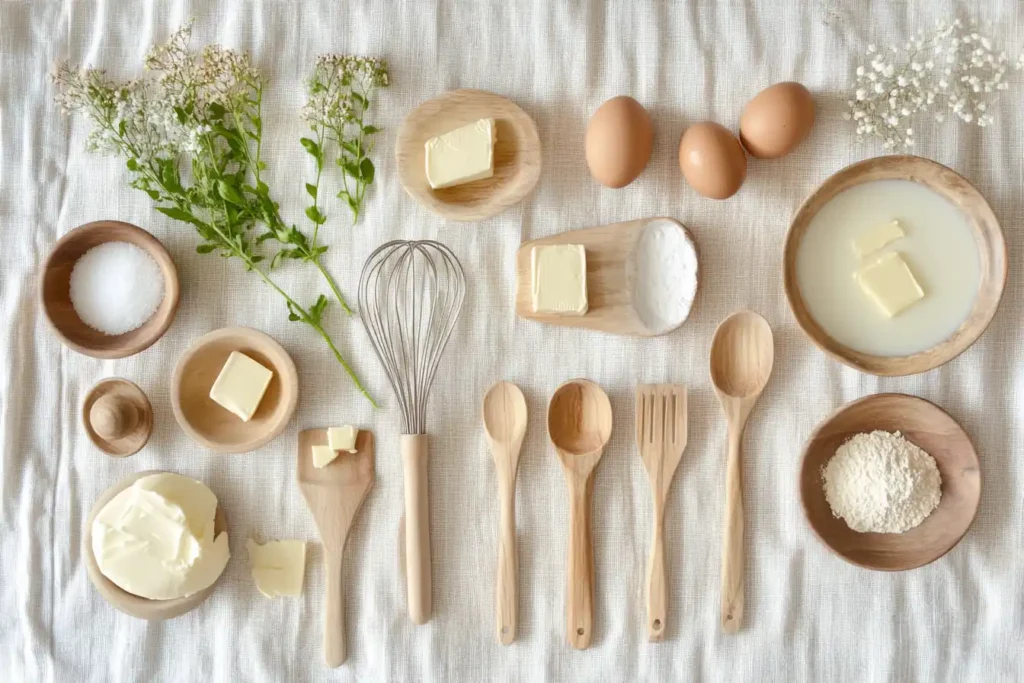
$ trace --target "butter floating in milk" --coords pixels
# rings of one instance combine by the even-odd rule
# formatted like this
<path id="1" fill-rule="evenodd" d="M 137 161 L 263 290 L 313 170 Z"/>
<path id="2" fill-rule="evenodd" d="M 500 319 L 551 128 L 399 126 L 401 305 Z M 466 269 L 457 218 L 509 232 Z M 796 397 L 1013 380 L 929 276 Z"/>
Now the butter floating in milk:
<path id="1" fill-rule="evenodd" d="M 429 140 L 425 144 L 425 162 L 427 179 L 432 189 L 440 189 L 492 177 L 494 165 L 494 146 L 496 139 L 495 119 L 488 118 L 479 120 Z"/>
<path id="2" fill-rule="evenodd" d="M 582 316 L 588 311 L 588 303 L 585 248 L 581 245 L 545 245 L 533 247 L 531 254 L 531 281 L 533 312 L 542 313 Z"/>
<path id="3" fill-rule="evenodd" d="M 209 395 L 211 399 L 246 422 L 250 420 L 255 413 L 273 377 L 273 372 L 251 358 L 237 351 L 232 351 L 212 387 Z"/>
<path id="4" fill-rule="evenodd" d="M 852 241 L 853 247 L 858 256 L 863 258 L 876 252 L 891 243 L 905 236 L 905 232 L 898 219 L 878 225 L 856 236 Z"/>
<path id="5" fill-rule="evenodd" d="M 909 267 L 898 252 L 887 252 L 856 271 L 854 277 L 864 293 L 874 301 L 889 318 L 893 318 L 924 297 L 924 292 L 914 277 Z"/>
<path id="6" fill-rule="evenodd" d="M 306 543 L 300 540 L 287 540 L 271 541 L 261 545 L 253 540 L 247 539 L 247 549 L 249 554 L 252 576 L 260 593 L 269 598 L 282 596 L 289 597 L 297 597 L 301 595 L 304 582 Z"/>

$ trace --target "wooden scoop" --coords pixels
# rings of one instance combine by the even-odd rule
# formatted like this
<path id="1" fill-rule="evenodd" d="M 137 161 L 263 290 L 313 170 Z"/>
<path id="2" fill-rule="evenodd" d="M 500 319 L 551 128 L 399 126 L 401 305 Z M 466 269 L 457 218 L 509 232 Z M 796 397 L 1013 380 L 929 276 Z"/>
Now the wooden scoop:
<path id="1" fill-rule="evenodd" d="M 562 465 L 570 499 L 570 526 L 566 601 L 567 613 L 566 624 L 569 643 L 577 649 L 584 649 L 590 646 L 593 630 L 594 572 L 590 517 L 593 472 L 611 435 L 612 423 L 612 411 L 608 397 L 598 384 L 582 379 L 575 379 L 562 384 L 556 390 L 548 407 L 548 432 Z"/>
<path id="2" fill-rule="evenodd" d="M 374 450 L 374 437 L 371 432 L 362 430 L 358 434 L 355 453 L 342 452 L 330 463 L 322 468 L 313 467 L 312 446 L 328 443 L 326 429 L 310 429 L 299 432 L 298 444 L 297 481 L 303 496 L 312 513 L 323 544 L 326 569 L 326 592 L 324 646 L 325 662 L 332 668 L 340 666 L 346 659 L 344 628 L 344 592 L 342 555 L 352 523 L 375 479 Z"/>
<path id="3" fill-rule="evenodd" d="M 710 357 L 710 375 L 728 423 L 728 450 L 726 474 L 726 493 L 722 555 L 721 594 L 721 617 L 723 629 L 728 633 L 736 633 L 741 625 L 744 607 L 744 516 L 742 494 L 741 442 L 746 421 L 771 375 L 774 356 L 772 330 L 760 315 L 750 311 L 741 311 L 730 316 L 720 324 L 713 339 Z"/>
<path id="4" fill-rule="evenodd" d="M 515 515 L 515 488 L 519 456 L 527 424 L 527 406 L 521 390 L 514 384 L 504 381 L 494 384 L 484 397 L 483 406 L 483 423 L 497 473 L 500 501 L 500 537 L 498 549 L 498 568 L 496 584 L 496 610 L 497 638 L 500 643 L 508 645 L 515 639 L 517 624 L 517 565 Z"/>

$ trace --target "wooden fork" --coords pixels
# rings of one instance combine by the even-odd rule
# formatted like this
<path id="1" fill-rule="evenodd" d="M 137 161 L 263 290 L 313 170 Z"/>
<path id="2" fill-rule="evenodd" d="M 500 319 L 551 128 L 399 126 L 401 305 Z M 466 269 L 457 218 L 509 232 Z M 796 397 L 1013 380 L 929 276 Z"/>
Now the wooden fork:
<path id="1" fill-rule="evenodd" d="M 636 392 L 636 440 L 651 486 L 653 509 L 653 535 L 648 567 L 647 596 L 647 632 L 650 641 L 661 641 L 664 636 L 667 609 L 666 590 L 667 586 L 663 544 L 663 525 L 665 501 L 675 471 L 679 463 L 687 441 L 687 395 L 685 386 L 679 385 L 661 384 L 657 385 L 638 385 Z"/>

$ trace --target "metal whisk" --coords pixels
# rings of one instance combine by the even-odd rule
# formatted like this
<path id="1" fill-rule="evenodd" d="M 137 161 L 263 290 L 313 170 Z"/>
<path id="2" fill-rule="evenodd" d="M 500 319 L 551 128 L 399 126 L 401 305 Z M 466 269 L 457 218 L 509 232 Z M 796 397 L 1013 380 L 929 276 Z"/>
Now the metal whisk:
<path id="1" fill-rule="evenodd" d="M 403 415 L 403 434 L 400 441 L 403 462 L 406 521 L 405 543 L 409 615 L 414 623 L 421 624 L 429 620 L 431 611 L 431 581 L 427 471 L 426 409 L 428 397 L 440 360 L 460 313 L 466 290 L 465 277 L 461 264 L 449 248 L 435 241 L 409 241 L 397 240 L 382 245 L 369 256 L 361 274 L 358 297 L 360 316 L 393 389 Z"/>

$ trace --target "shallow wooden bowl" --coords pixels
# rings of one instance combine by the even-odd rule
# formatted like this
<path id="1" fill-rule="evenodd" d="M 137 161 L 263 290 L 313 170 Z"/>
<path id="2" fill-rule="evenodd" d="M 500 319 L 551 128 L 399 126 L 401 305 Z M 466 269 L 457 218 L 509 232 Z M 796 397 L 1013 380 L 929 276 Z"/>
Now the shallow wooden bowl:
<path id="1" fill-rule="evenodd" d="M 73 350 L 88 356 L 105 359 L 124 358 L 140 352 L 152 345 L 166 332 L 174 318 L 178 306 L 180 286 L 176 269 L 169 253 L 155 237 L 139 227 L 119 221 L 97 221 L 75 228 L 58 240 L 43 264 L 39 284 L 39 301 L 45 318 L 55 335 L 67 346 Z M 70 276 L 76 261 L 88 250 L 103 243 L 116 241 L 132 243 L 147 251 L 159 266 L 164 278 L 164 297 L 154 314 L 139 328 L 121 335 L 107 335 L 91 328 L 79 318 L 70 300 Z"/>
<path id="2" fill-rule="evenodd" d="M 826 180 L 798 209 L 790 225 L 784 247 L 784 287 L 791 309 L 799 325 L 815 345 L 842 363 L 867 373 L 882 376 L 899 376 L 921 373 L 943 365 L 962 353 L 980 337 L 995 315 L 1007 278 L 1007 250 L 999 223 L 985 199 L 965 178 L 941 164 L 921 157 L 894 155 L 873 158 L 848 166 Z M 863 353 L 850 348 L 830 337 L 809 312 L 799 289 L 796 266 L 800 243 L 813 218 L 821 208 L 842 191 L 863 183 L 887 179 L 910 180 L 921 184 L 942 195 L 962 211 L 973 230 L 979 253 L 981 278 L 978 292 L 969 316 L 950 337 L 933 347 L 908 356 L 890 357 Z"/>
<path id="3" fill-rule="evenodd" d="M 143 477 L 161 473 L 161 471 L 153 470 L 129 475 L 109 488 L 97 499 L 88 516 L 84 530 L 81 551 L 85 560 L 87 573 L 90 580 L 103 598 L 111 605 L 123 613 L 142 619 L 160 621 L 180 616 L 196 608 L 208 598 L 216 586 L 216 581 L 205 589 L 186 597 L 168 600 L 152 600 L 129 593 L 119 587 L 101 573 L 92 548 L 92 528 L 95 518 L 102 508 L 118 494 Z M 227 520 L 222 508 L 218 505 L 215 518 L 215 534 L 227 532 Z"/>
<path id="4" fill-rule="evenodd" d="M 806 516 L 812 530 L 826 547 L 849 562 L 870 569 L 893 571 L 917 568 L 942 557 L 960 541 L 974 520 L 980 501 L 980 474 L 978 456 L 968 436 L 951 416 L 935 405 L 921 398 L 902 394 L 875 394 L 853 401 L 824 420 L 809 437 L 804 450 L 800 476 L 800 493 Z M 850 529 L 844 520 L 833 516 L 824 493 L 821 471 L 840 446 L 854 434 L 876 430 L 902 433 L 904 437 L 930 454 L 936 461 L 942 481 L 940 505 L 917 527 L 901 534 L 858 533 Z"/>
<path id="5" fill-rule="evenodd" d="M 218 453 L 245 453 L 260 447 L 278 436 L 285 428 L 294 413 L 298 398 L 298 375 L 293 361 L 283 347 L 265 333 L 246 327 L 230 327 L 213 331 L 199 338 L 179 359 L 172 376 L 172 406 L 176 420 L 185 433 L 196 442 Z M 273 371 L 273 377 L 253 417 L 247 423 L 209 398 L 210 390 L 232 350 L 239 351 Z"/>
<path id="6" fill-rule="evenodd" d="M 530 116 L 509 99 L 487 91 L 463 89 L 451 91 L 422 103 L 407 115 L 397 134 L 396 161 L 400 183 L 409 195 L 427 209 L 442 217 L 463 221 L 481 220 L 494 216 L 524 199 L 534 188 L 541 173 L 541 145 L 536 125 Z M 431 138 L 451 131 L 482 118 L 495 118 L 496 136 L 494 155 L 494 175 L 490 178 L 434 191 L 430 186 L 425 171 L 425 143 Z"/>

